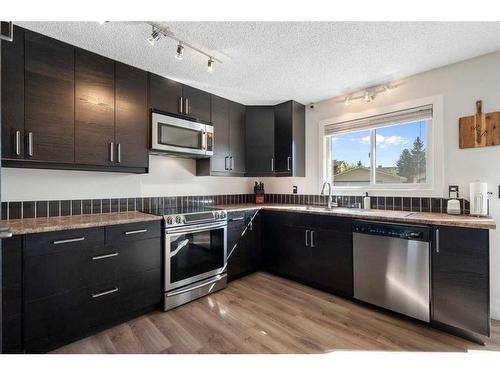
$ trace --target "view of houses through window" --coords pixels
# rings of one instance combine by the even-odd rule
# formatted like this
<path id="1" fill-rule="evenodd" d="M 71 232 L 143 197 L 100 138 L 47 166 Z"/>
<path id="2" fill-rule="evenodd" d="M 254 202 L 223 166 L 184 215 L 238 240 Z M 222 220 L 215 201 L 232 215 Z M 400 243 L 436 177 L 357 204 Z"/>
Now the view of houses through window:
<path id="1" fill-rule="evenodd" d="M 426 154 L 427 148 L 428 128 L 430 120 L 420 120 L 388 126 L 383 126 L 367 130 L 358 130 L 331 135 L 331 153 L 331 174 L 333 184 L 337 186 L 365 186 L 375 184 L 421 184 L 427 182 L 426 170 L 427 158 Z M 374 168 L 375 174 L 371 173 Z"/>

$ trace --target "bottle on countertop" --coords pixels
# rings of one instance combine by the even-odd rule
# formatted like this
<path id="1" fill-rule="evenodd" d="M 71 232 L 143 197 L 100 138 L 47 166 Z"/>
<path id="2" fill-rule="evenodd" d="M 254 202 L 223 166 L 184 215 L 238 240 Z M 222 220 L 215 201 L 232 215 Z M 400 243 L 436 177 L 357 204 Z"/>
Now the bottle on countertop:
<path id="1" fill-rule="evenodd" d="M 367 193 L 366 191 L 365 196 L 363 199 L 363 208 L 366 209 L 371 209 L 371 199 L 368 195 L 368 191 Z"/>

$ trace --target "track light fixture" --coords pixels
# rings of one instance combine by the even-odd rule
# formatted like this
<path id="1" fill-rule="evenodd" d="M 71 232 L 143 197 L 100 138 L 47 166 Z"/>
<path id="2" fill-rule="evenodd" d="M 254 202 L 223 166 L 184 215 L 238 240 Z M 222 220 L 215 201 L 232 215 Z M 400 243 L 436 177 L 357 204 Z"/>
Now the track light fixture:
<path id="1" fill-rule="evenodd" d="M 152 29 L 151 35 L 147 38 L 148 43 L 153 46 L 154 46 L 156 42 L 160 39 L 161 35 L 158 29 L 153 26 Z"/>
<path id="2" fill-rule="evenodd" d="M 209 73 L 213 72 L 214 62 L 214 60 L 210 57 L 208 61 L 207 70 Z"/>
<path id="3" fill-rule="evenodd" d="M 184 48 L 180 41 L 177 47 L 176 54 L 176 59 L 181 60 L 183 59 Z"/>
<path id="4" fill-rule="evenodd" d="M 355 96 L 351 94 L 347 95 L 344 100 L 344 105 L 349 105 L 352 101 L 359 100 L 363 100 L 368 103 L 374 101 L 378 94 L 383 93 L 391 93 L 395 86 L 391 86 L 387 84 L 385 85 L 378 86 L 366 88 L 361 95 Z"/>

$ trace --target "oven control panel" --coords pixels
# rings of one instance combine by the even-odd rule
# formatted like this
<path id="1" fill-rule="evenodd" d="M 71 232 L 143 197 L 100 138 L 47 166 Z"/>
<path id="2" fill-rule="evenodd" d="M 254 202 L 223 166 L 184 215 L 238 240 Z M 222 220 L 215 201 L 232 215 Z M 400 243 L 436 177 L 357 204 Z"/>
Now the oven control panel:
<path id="1" fill-rule="evenodd" d="M 227 212 L 220 210 L 215 211 L 209 211 L 179 214 L 168 215 L 164 216 L 166 227 L 170 227 L 186 225 L 202 224 L 207 223 L 218 222 L 227 220 Z"/>

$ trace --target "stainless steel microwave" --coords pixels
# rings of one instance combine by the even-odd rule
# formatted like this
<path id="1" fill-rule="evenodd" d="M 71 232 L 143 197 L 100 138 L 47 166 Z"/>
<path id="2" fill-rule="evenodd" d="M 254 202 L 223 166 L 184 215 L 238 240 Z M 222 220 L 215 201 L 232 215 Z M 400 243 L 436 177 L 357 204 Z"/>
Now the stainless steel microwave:
<path id="1" fill-rule="evenodd" d="M 151 149 L 152 153 L 172 155 L 181 157 L 202 158 L 213 156 L 214 135 L 213 132 L 213 126 L 192 120 L 188 120 L 154 112 L 152 113 L 151 144 Z"/>

